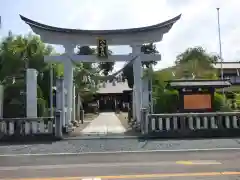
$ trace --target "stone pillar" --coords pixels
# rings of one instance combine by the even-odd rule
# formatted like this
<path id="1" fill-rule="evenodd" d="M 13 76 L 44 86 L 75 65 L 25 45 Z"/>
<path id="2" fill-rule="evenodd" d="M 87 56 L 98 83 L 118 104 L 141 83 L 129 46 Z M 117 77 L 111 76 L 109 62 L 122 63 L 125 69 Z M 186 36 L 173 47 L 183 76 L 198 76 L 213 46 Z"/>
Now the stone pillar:
<path id="1" fill-rule="evenodd" d="M 81 101 L 79 93 L 77 93 L 77 103 L 76 114 L 76 118 L 79 123 L 80 121 L 80 114 L 81 104 L 80 100 Z"/>
<path id="2" fill-rule="evenodd" d="M 37 71 L 34 69 L 27 69 L 26 76 L 26 103 L 27 109 L 26 107 L 27 112 L 26 113 L 28 118 L 36 118 L 37 116 Z"/>
<path id="3" fill-rule="evenodd" d="M 4 86 L 2 85 L 0 85 L 0 118 L 3 118 L 3 111 L 4 97 Z"/>
<path id="4" fill-rule="evenodd" d="M 149 113 L 153 113 L 153 100 L 152 96 L 153 98 L 152 94 L 153 95 L 152 80 L 152 74 L 150 78 L 149 76 L 149 85 L 148 83 L 149 87 L 149 100 L 150 106 Z M 152 70 L 152 67 L 151 68 Z"/>
<path id="5" fill-rule="evenodd" d="M 62 77 L 56 79 L 56 88 L 57 86 L 56 93 L 56 110 L 61 111 L 60 120 L 61 118 L 61 126 L 64 127 L 65 127 L 64 125 L 66 124 L 65 119 L 65 100 L 64 85 L 64 81 Z"/>
<path id="6" fill-rule="evenodd" d="M 143 72 L 142 71 L 142 66 L 141 59 L 139 55 L 141 54 L 141 46 L 143 45 L 133 45 L 132 48 L 132 54 L 135 56 L 139 56 L 134 60 L 133 65 L 134 80 L 135 92 L 135 98 L 136 110 L 136 114 L 137 122 L 140 123 L 141 121 L 141 117 L 142 99 L 142 80 L 141 80 Z"/>
<path id="7" fill-rule="evenodd" d="M 62 127 L 61 114 L 62 112 L 58 110 L 56 110 L 55 113 L 55 130 L 54 134 L 55 132 L 55 137 L 59 139 L 62 139 L 63 135 L 62 137 L 63 134 L 62 133 Z"/>
<path id="8" fill-rule="evenodd" d="M 65 128 L 66 128 L 68 124 L 67 122 L 66 122 L 68 110 L 67 99 L 67 91 L 65 87 L 65 84 L 63 89 L 64 89 L 63 97 L 64 99 L 64 113 L 65 119 L 64 117 L 65 121 L 63 125 Z M 63 80 L 65 83 L 64 79 Z"/>
<path id="9" fill-rule="evenodd" d="M 73 85 L 72 98 L 72 121 L 75 121 L 76 119 L 76 98 L 75 89 L 75 85 Z"/>
<path id="10" fill-rule="evenodd" d="M 72 118 L 72 104 L 73 96 L 72 98 L 73 92 L 73 65 L 70 59 L 66 59 L 66 61 L 64 63 L 64 84 L 66 91 L 67 89 L 66 102 L 66 111 L 67 109 L 66 116 L 66 129 L 71 124 Z M 74 51 L 75 45 L 71 44 L 68 44 L 64 45 L 66 55 L 70 55 L 74 54 Z"/>
<path id="11" fill-rule="evenodd" d="M 133 86 L 132 97 L 132 112 L 133 120 L 136 120 L 136 109 L 135 96 L 135 89 Z"/>
<path id="12" fill-rule="evenodd" d="M 67 113 L 66 122 L 66 126 L 70 125 L 70 124 L 72 120 L 72 103 L 73 95 L 72 97 L 73 93 L 72 95 L 73 89 L 73 66 L 71 62 L 70 61 L 66 61 L 64 64 L 64 85 L 67 92 L 66 99 L 66 107 Z"/>
<path id="13" fill-rule="evenodd" d="M 142 104 L 143 108 L 144 108 L 148 109 L 149 112 L 149 107 L 150 107 L 149 104 L 150 103 L 149 98 L 149 94 L 150 96 L 149 91 L 149 79 L 147 76 L 143 78 L 142 81 Z"/>

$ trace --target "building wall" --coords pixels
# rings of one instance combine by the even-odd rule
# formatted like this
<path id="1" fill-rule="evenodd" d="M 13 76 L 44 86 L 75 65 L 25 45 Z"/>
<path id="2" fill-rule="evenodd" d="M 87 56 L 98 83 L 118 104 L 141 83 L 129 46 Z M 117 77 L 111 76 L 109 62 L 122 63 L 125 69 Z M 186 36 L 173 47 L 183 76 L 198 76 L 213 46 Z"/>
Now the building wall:
<path id="1" fill-rule="evenodd" d="M 234 85 L 240 85 L 240 75 L 239 77 L 236 69 L 224 69 L 223 72 L 223 77 L 226 79 L 230 79 L 230 80 L 233 86 Z M 221 73 L 219 70 L 219 78 L 221 78 Z M 240 70 L 239 71 L 240 73 Z"/>

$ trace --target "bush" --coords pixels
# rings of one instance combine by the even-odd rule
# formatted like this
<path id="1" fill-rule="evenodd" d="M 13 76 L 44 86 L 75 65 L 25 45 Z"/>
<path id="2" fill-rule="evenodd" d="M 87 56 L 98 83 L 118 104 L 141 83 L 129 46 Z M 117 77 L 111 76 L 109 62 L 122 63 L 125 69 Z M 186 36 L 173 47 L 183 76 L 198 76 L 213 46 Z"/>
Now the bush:
<path id="1" fill-rule="evenodd" d="M 11 84 L 7 85 L 4 89 L 3 115 L 3 117 L 10 118 L 20 117 L 24 117 L 26 116 L 25 95 L 20 93 L 25 91 L 25 86 L 23 81 L 19 81 L 15 84 Z"/>
<path id="2" fill-rule="evenodd" d="M 44 99 L 40 98 L 38 98 L 37 101 L 37 107 L 38 111 L 37 111 L 38 113 L 38 117 L 41 117 L 46 115 L 47 114 L 46 109 L 46 101 Z"/>
<path id="3" fill-rule="evenodd" d="M 178 108 L 179 102 L 178 92 L 177 91 L 173 91 L 167 90 L 158 95 L 155 99 L 154 112 L 157 113 L 173 113 L 177 112 Z"/>
<path id="4" fill-rule="evenodd" d="M 213 110 L 216 111 L 232 111 L 228 103 L 227 102 L 226 98 L 221 94 L 217 93 L 214 94 Z"/>
<path id="5" fill-rule="evenodd" d="M 26 117 L 26 93 L 25 95 L 26 88 L 24 80 L 19 80 L 21 81 L 18 81 L 14 84 L 10 84 L 4 87 L 4 98 L 3 113 L 3 117 L 9 118 L 22 117 Z M 42 97 L 42 92 L 39 86 L 38 86 L 37 90 L 38 100 L 38 116 L 42 116 L 44 113 L 46 105 L 45 101 Z"/>

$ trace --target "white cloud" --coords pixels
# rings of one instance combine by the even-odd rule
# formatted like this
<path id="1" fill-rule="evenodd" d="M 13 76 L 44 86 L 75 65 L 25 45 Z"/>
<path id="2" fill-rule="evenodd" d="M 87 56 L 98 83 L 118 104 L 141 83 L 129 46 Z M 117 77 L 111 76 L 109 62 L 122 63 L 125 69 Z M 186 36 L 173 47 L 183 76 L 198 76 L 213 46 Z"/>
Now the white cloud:
<path id="1" fill-rule="evenodd" d="M 176 55 L 185 50 L 186 48 L 199 45 L 203 46 L 206 50 L 212 53 L 218 53 L 219 49 L 218 44 L 217 19 L 217 14 L 216 7 L 220 7 L 220 16 L 222 36 L 223 55 L 225 60 L 228 61 L 238 60 L 240 55 L 240 25 L 236 19 L 240 14 L 239 9 L 240 1 L 236 0 L 231 0 L 231 2 L 222 0 L 211 0 L 213 1 L 205 0 L 200 1 L 194 0 L 147 0 L 149 1 L 141 0 L 126 0 L 118 1 L 104 0 L 94 4 L 97 10 L 92 14 L 97 14 L 100 18 L 92 19 L 91 24 L 96 24 L 91 26 L 89 21 L 84 28 L 103 29 L 108 29 L 125 28 L 145 26 L 155 24 L 166 20 L 182 13 L 182 18 L 173 27 L 169 33 L 164 36 L 163 41 L 157 44 L 158 49 L 162 54 L 162 61 L 155 68 L 164 68 L 168 66 L 173 65 Z M 93 5 L 84 11 L 87 12 L 86 17 L 92 13 L 91 9 Z M 122 49 L 115 48 L 119 53 Z M 116 68 L 119 69 L 120 65 Z"/>

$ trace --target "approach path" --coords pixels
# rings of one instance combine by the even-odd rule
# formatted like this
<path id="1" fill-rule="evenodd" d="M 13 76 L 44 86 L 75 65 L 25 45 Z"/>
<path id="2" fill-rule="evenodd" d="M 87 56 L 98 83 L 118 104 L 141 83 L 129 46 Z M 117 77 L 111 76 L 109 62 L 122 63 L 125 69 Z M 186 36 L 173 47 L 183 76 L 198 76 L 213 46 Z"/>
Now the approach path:
<path id="1" fill-rule="evenodd" d="M 121 123 L 117 116 L 116 116 L 114 112 L 103 112 L 105 113 L 101 113 L 84 128 L 81 132 L 81 134 L 104 134 L 102 135 L 111 134 L 123 134 L 127 131 L 126 130 Z"/>

